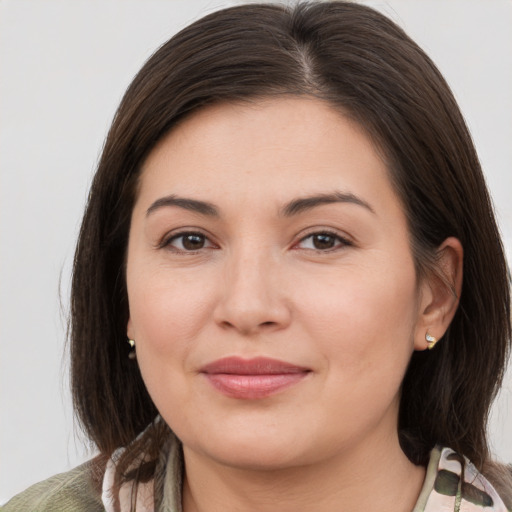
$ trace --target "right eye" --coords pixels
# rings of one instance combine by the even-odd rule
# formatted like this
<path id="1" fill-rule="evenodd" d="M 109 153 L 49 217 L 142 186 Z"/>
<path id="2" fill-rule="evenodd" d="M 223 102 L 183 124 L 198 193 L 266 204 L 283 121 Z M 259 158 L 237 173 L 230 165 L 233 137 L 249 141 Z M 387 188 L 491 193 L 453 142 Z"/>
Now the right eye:
<path id="1" fill-rule="evenodd" d="M 199 232 L 183 232 L 174 235 L 166 241 L 163 245 L 168 248 L 174 249 L 178 252 L 194 252 L 205 248 L 214 247 L 214 244 L 203 234 Z"/>

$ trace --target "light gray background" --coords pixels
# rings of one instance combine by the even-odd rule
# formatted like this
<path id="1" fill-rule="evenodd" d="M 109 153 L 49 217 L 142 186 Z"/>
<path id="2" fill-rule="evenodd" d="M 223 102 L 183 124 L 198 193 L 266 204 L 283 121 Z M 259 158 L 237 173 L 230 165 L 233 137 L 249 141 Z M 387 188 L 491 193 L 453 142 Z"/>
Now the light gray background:
<path id="1" fill-rule="evenodd" d="M 123 92 L 145 59 L 177 30 L 205 13 L 239 2 L 196 0 L 0 0 L 0 441 L 0 504 L 32 483 L 73 466 L 91 455 L 74 427 L 68 389 L 65 349 L 65 321 L 68 304 L 69 278 L 74 245 L 87 190 L 108 127 Z M 407 30 L 436 62 L 452 86 L 471 129 L 491 188 L 510 260 L 512 252 L 512 2 L 508 0 L 385 0 L 366 2 L 382 10 Z M 512 378 L 509 374 L 505 388 L 493 412 L 491 427 L 494 450 L 501 458 L 512 462 Z"/>

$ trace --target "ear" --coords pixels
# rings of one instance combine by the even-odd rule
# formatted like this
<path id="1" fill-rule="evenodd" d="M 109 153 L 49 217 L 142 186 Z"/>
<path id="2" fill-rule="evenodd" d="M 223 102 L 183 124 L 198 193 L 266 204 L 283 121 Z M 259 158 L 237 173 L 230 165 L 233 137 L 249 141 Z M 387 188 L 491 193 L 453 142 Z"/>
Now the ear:
<path id="1" fill-rule="evenodd" d="M 463 272 L 463 249 L 459 239 L 450 236 L 442 243 L 437 252 L 437 258 L 438 272 L 433 272 L 424 278 L 420 286 L 420 297 L 418 315 L 414 341 L 414 350 L 424 350 L 428 348 L 427 333 L 439 340 L 446 332 L 454 316 L 458 306 L 462 288 Z"/>
<path id="2" fill-rule="evenodd" d="M 133 325 L 131 319 L 132 318 L 129 318 L 127 324 L 127 335 L 128 339 L 134 339 L 133 334 Z"/>

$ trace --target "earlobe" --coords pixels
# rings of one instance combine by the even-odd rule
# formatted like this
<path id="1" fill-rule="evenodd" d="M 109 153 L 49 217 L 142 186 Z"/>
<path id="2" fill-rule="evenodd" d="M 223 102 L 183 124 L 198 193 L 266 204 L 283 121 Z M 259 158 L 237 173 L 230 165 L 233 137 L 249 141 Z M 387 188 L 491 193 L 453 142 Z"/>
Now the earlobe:
<path id="1" fill-rule="evenodd" d="M 129 318 L 127 323 L 127 327 L 126 334 L 128 339 L 134 339 L 133 326 L 131 319 L 132 318 Z"/>
<path id="2" fill-rule="evenodd" d="M 419 317 L 415 337 L 415 350 L 432 349 L 437 342 L 442 343 L 442 338 L 449 326 L 456 312 L 462 288 L 463 266 L 463 249 L 459 240 L 454 237 L 449 237 L 441 245 L 437 252 L 437 269 L 424 279 L 420 302 Z"/>

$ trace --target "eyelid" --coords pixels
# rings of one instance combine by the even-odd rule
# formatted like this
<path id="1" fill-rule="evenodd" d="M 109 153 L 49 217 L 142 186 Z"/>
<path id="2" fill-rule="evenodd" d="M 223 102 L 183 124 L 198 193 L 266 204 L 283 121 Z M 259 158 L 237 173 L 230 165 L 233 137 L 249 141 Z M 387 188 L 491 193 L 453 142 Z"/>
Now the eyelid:
<path id="1" fill-rule="evenodd" d="M 205 249 L 218 248 L 220 247 L 213 241 L 211 236 L 202 229 L 195 227 L 182 227 L 165 234 L 162 238 L 156 245 L 157 249 L 173 248 L 171 250 L 177 253 L 194 254 Z M 344 247 L 353 246 L 354 244 L 350 237 L 332 228 L 313 227 L 299 235 L 297 240 L 292 245 L 292 249 L 299 250 L 314 251 L 322 253 L 335 251 Z M 175 247 L 171 245 L 172 241 L 188 235 L 199 235 L 205 238 L 208 245 L 196 250 L 186 250 Z M 339 242 L 335 247 L 326 249 L 302 248 L 297 246 L 315 235 L 326 235 L 331 236 Z"/>
<path id="2" fill-rule="evenodd" d="M 321 253 L 332 252 L 344 247 L 349 247 L 354 245 L 354 242 L 347 235 L 343 234 L 336 230 L 329 228 L 316 227 L 311 229 L 307 232 L 301 234 L 297 242 L 294 243 L 292 248 L 298 250 L 314 251 Z M 304 248 L 298 247 L 298 245 L 314 235 L 327 235 L 337 239 L 338 243 L 335 247 L 327 249 Z"/>
<path id="3" fill-rule="evenodd" d="M 179 228 L 165 234 L 155 247 L 158 249 L 165 249 L 167 248 L 177 253 L 190 254 L 195 254 L 200 251 L 205 249 L 218 248 L 218 245 L 212 241 L 212 237 L 199 228 L 193 227 L 187 227 L 183 228 Z M 171 246 L 171 242 L 175 240 L 188 235 L 198 235 L 203 236 L 209 245 L 196 250 L 185 250 Z"/>

